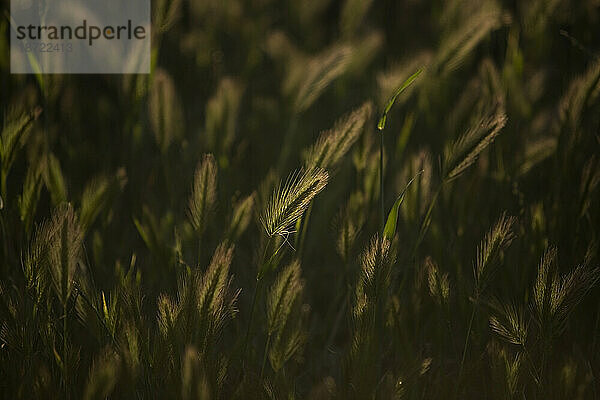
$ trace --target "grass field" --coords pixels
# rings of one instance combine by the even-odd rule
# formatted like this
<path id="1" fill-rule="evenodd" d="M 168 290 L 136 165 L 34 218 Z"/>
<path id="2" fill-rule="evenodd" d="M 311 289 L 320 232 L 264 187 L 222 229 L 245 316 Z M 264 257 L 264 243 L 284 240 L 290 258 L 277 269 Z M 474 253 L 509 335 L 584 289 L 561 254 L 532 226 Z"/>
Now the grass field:
<path id="1" fill-rule="evenodd" d="M 440 0 L 427 1 L 317 0 L 153 0 L 151 75 L 10 75 L 8 0 L 1 0 L 0 35 L 0 399 L 131 399 L 600 399 L 600 390 L 600 59 L 600 2 L 596 0 Z"/>

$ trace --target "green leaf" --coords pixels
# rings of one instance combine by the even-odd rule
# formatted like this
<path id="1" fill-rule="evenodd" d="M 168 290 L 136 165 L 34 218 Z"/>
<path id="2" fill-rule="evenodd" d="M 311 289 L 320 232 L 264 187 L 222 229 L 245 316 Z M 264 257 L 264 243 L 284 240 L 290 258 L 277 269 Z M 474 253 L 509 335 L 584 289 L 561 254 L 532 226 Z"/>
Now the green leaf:
<path id="1" fill-rule="evenodd" d="M 399 207 L 403 202 L 407 190 L 413 182 L 424 170 L 421 170 L 410 180 L 394 204 L 388 215 L 387 221 L 384 228 L 383 237 L 391 241 L 395 234 L 396 230 Z"/>
<path id="2" fill-rule="evenodd" d="M 385 127 L 386 122 L 388 113 L 395 102 L 398 96 L 409 86 L 413 83 L 423 70 L 421 67 L 419 70 L 418 70 L 406 80 L 404 82 L 396 91 L 392 97 L 390 98 L 378 123 L 378 129 L 382 131 Z"/>

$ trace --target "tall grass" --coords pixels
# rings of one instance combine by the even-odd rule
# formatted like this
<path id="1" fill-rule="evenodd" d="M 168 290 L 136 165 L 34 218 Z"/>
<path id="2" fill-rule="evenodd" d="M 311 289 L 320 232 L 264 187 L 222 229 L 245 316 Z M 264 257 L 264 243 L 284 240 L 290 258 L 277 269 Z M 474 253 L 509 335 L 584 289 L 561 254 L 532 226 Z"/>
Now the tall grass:
<path id="1" fill-rule="evenodd" d="M 600 166 L 598 152 L 600 73 L 594 39 L 596 2 L 589 0 L 512 2 L 463 0 L 385 3 L 352 0 L 311 2 L 153 1 L 152 73 L 148 76 L 9 75 L 9 21 L 0 19 L 0 275 L 0 398 L 175 399 L 593 399 L 598 397 L 600 322 L 599 291 Z"/>

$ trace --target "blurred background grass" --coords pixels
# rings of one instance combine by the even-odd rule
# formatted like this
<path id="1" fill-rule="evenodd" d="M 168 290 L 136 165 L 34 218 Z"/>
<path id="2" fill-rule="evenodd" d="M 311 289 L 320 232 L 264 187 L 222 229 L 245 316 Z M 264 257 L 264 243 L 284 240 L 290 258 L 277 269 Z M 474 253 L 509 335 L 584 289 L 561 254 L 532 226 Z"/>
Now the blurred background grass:
<path id="1" fill-rule="evenodd" d="M 231 287 L 240 289 L 236 316 L 217 336 L 218 379 L 197 378 L 207 398 L 392 398 L 448 398 L 456 393 L 456 398 L 597 398 L 600 359 L 597 354 L 600 314 L 598 288 L 578 297 L 564 329 L 549 335 L 543 322 L 536 325 L 532 291 L 541 258 L 548 248 L 557 247 L 556 272 L 565 275 L 578 265 L 598 267 L 599 201 L 599 80 L 600 3 L 596 0 L 470 1 L 334 1 L 157 0 L 153 2 L 152 72 L 149 76 L 10 75 L 8 18 L 0 19 L 0 108 L 3 112 L 2 197 L 2 338 L 0 387 L 5 399 L 94 395 L 94 362 L 108 345 L 125 365 L 123 349 L 94 334 L 87 318 L 71 313 L 68 339 L 74 354 L 69 382 L 53 354 L 63 350 L 50 333 L 61 313 L 45 291 L 39 292 L 49 320 L 42 324 L 30 309 L 23 260 L 37 228 L 62 202 L 72 203 L 84 232 L 83 255 L 78 263 L 94 302 L 113 292 L 113 305 L 123 292 L 133 293 L 124 275 L 136 275 L 141 313 L 137 317 L 116 310 L 114 339 L 139 317 L 138 336 L 143 373 L 120 368 L 106 386 L 113 397 L 186 397 L 183 361 L 161 371 L 157 362 L 187 349 L 158 349 L 157 300 L 162 293 L 177 298 L 178 280 L 192 269 L 205 271 L 217 246 L 226 237 L 235 243 Z M 283 265 L 298 257 L 302 266 L 304 345 L 295 350 L 282 373 L 272 366 L 261 372 L 266 336 L 266 295 L 259 296 L 246 359 L 242 362 L 243 339 L 250 322 L 255 279 L 267 238 L 259 219 L 276 184 L 304 164 L 304 154 L 323 132 L 367 101 L 373 109 L 352 149 L 329 173 L 329 182 L 284 248 Z M 396 101 L 385 128 L 385 214 L 408 182 L 420 169 L 425 172 L 409 190 L 400 212 L 383 332 L 373 361 L 353 375 L 354 293 L 361 271 L 360 255 L 380 228 L 378 117 L 390 96 L 419 67 L 425 71 Z M 444 164 L 451 144 L 486 114 L 491 104 L 502 109 L 509 119 L 497 138 L 461 177 L 442 186 Z M 479 244 L 503 212 L 516 217 L 513 244 L 502 251 L 500 265 L 482 301 L 473 301 L 473 272 Z M 212 153 L 217 172 L 216 200 L 200 232 L 187 217 L 194 172 L 206 153 Z M 490 329 L 490 317 L 498 314 L 496 303 L 513 303 L 523 310 L 529 347 L 504 341 Z M 233 235 L 230 226 L 237 206 L 252 195 L 249 223 Z M 431 280 L 433 263 L 447 278 L 449 295 L 436 298 Z M 25 329 L 31 337 L 15 339 L 20 346 L 11 346 L 10 336 Z M 370 369 L 377 372 L 375 382 L 356 380 Z M 13 126 L 21 127 L 13 146 L 8 139 Z M 432 203 L 431 223 L 425 232 L 426 212 Z M 350 242 L 340 242 L 343 232 L 350 232 Z M 9 10 L 8 0 L 1 1 L 2 12 Z M 268 288 L 277 277 L 265 277 Z"/>

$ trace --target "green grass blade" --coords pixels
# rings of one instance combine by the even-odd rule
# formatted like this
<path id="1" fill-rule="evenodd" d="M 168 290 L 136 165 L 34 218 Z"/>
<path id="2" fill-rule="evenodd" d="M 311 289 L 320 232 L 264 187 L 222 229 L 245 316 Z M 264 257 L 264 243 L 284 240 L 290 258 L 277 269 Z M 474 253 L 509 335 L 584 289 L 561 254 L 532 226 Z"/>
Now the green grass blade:
<path id="1" fill-rule="evenodd" d="M 399 207 L 403 202 L 406 193 L 408 189 L 414 181 L 419 175 L 423 173 L 423 169 L 410 180 L 394 204 L 388 215 L 387 221 L 384 228 L 383 233 L 383 237 L 391 241 L 395 234 L 396 230 Z"/>
<path id="2" fill-rule="evenodd" d="M 392 97 L 390 98 L 378 123 L 378 129 L 382 131 L 385 127 L 386 122 L 388 113 L 395 102 L 398 96 L 409 86 L 413 83 L 423 70 L 424 69 L 420 68 L 406 80 L 404 82 L 396 91 Z"/>

